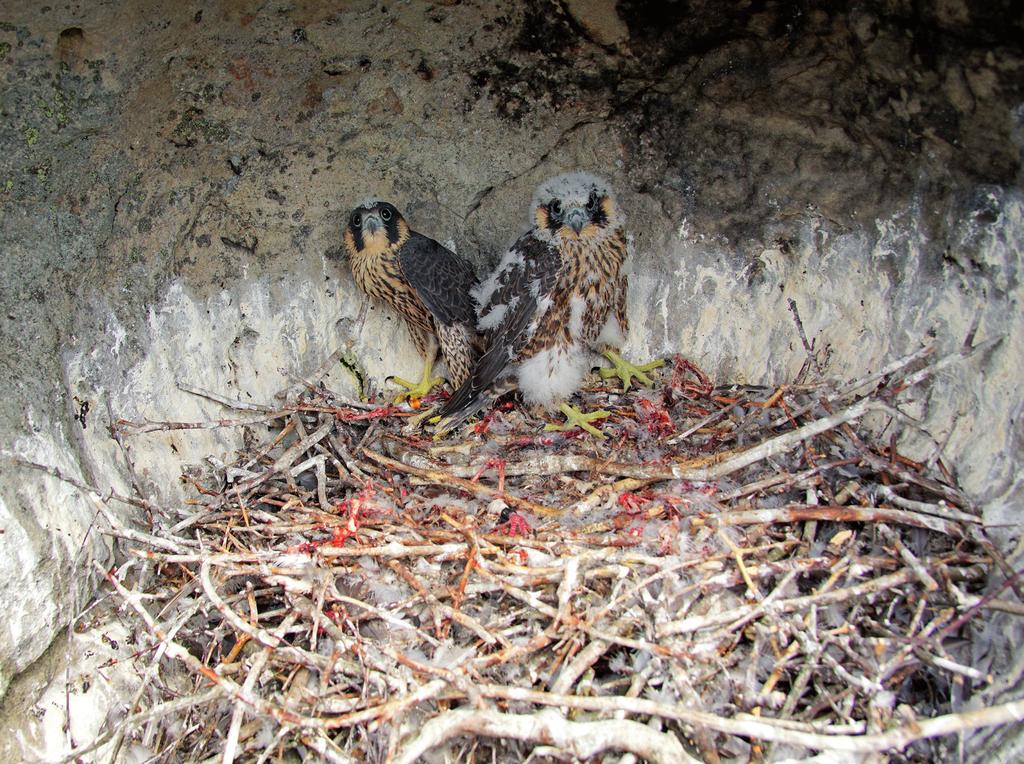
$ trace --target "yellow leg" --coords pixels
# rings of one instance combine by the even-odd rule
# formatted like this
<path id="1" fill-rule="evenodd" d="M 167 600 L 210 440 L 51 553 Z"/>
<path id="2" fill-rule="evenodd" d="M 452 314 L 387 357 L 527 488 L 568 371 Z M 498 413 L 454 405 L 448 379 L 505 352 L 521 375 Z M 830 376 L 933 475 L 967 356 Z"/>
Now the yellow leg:
<path id="1" fill-rule="evenodd" d="M 566 417 L 566 422 L 562 424 L 545 424 L 545 431 L 563 431 L 579 427 L 599 438 L 604 439 L 604 434 L 598 429 L 589 423 L 595 420 L 606 418 L 612 412 L 601 410 L 584 414 L 575 407 L 565 403 L 561 403 L 558 408 Z"/>
<path id="2" fill-rule="evenodd" d="M 650 388 L 654 383 L 645 373 L 665 364 L 665 359 L 658 359 L 647 364 L 637 366 L 623 359 L 613 350 L 608 350 L 602 354 L 613 364 L 612 368 L 599 368 L 599 373 L 603 380 L 615 377 L 622 379 L 624 392 L 629 390 L 633 377 L 640 384 Z"/>
<path id="3" fill-rule="evenodd" d="M 398 377 L 392 377 L 391 380 L 400 386 L 407 388 L 404 392 L 400 393 L 395 399 L 395 403 L 399 403 L 406 399 L 413 400 L 424 397 L 435 385 L 440 385 L 443 381 L 441 378 L 432 376 L 433 361 L 428 359 L 424 367 L 423 374 L 419 383 L 413 383 Z"/>

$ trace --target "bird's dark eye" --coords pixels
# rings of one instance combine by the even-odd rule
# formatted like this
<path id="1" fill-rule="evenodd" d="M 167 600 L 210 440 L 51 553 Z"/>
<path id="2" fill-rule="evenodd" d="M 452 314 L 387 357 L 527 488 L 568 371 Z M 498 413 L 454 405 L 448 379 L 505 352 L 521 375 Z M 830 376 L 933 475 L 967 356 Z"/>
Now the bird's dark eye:
<path id="1" fill-rule="evenodd" d="M 352 228 L 359 229 L 361 226 L 361 215 L 358 213 L 353 213 L 350 221 Z"/>
<path id="2" fill-rule="evenodd" d="M 390 209 L 386 207 L 381 209 L 380 214 L 381 218 L 386 222 L 391 220 L 392 214 Z"/>
<path id="3" fill-rule="evenodd" d="M 554 217 L 559 217 L 562 213 L 562 206 L 559 200 L 555 199 L 550 202 L 548 206 L 550 214 Z"/>
<path id="4" fill-rule="evenodd" d="M 599 200 L 598 196 L 595 191 L 590 194 L 586 207 L 588 211 L 593 212 L 598 208 L 599 204 Z"/>

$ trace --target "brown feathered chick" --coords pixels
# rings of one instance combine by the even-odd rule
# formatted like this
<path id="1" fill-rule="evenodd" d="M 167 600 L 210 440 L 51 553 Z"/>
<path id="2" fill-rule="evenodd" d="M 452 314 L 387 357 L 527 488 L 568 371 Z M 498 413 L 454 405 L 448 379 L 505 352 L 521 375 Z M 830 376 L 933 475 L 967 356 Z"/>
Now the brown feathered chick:
<path id="1" fill-rule="evenodd" d="M 435 241 L 412 230 L 399 211 L 389 202 L 371 201 L 361 205 L 352 212 L 344 229 L 344 245 L 349 258 L 355 282 L 367 295 L 388 305 L 404 317 L 415 346 L 424 358 L 424 372 L 419 384 L 392 378 L 408 390 L 398 397 L 418 398 L 426 394 L 433 385 L 441 382 L 431 377 L 439 345 L 448 368 L 449 380 L 455 389 L 467 379 L 475 359 L 475 314 L 471 291 L 478 282 L 471 264 Z"/>
<path id="2" fill-rule="evenodd" d="M 584 415 L 564 401 L 581 386 L 595 350 L 602 352 L 616 367 L 610 373 L 622 378 L 627 389 L 631 378 L 650 384 L 643 372 L 661 363 L 638 367 L 622 360 L 614 350 L 622 346 L 627 331 L 625 262 L 628 249 L 621 212 L 606 181 L 584 172 L 572 172 L 549 179 L 538 188 L 532 203 L 532 228 L 512 245 L 493 272 L 477 289 L 478 329 L 486 334 L 487 349 L 475 366 L 471 377 L 459 387 L 440 412 L 439 432 L 445 432 L 489 404 L 504 379 L 518 387 L 525 402 L 549 410 L 556 408 L 564 412 L 571 426 L 579 426 L 596 435 L 602 435 L 589 421 L 609 415 L 605 411 Z"/>

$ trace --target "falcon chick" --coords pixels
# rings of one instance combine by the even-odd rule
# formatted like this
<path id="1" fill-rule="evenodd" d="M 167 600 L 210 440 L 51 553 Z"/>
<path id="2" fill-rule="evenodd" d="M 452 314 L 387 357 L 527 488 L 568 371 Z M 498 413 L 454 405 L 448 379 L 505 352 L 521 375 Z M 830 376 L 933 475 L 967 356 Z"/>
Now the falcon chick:
<path id="1" fill-rule="evenodd" d="M 450 382 L 455 389 L 467 379 L 475 359 L 474 305 L 470 292 L 478 284 L 472 265 L 435 241 L 412 230 L 399 211 L 390 203 L 374 200 L 361 205 L 352 212 L 344 231 L 344 243 L 356 283 L 366 294 L 389 305 L 404 317 L 415 346 L 426 361 L 420 383 L 414 383 L 395 377 L 394 381 L 407 389 L 396 400 L 421 397 L 442 380 L 431 377 L 439 346 L 448 368 Z"/>
<path id="2" fill-rule="evenodd" d="M 556 407 L 567 417 L 566 425 L 548 425 L 547 429 L 566 429 L 577 425 L 602 438 L 602 433 L 589 422 L 610 415 L 604 410 L 585 415 L 564 401 L 580 387 L 590 366 L 591 350 L 601 350 L 615 368 L 602 370 L 602 376 L 619 376 L 628 390 L 632 377 L 649 386 L 652 381 L 643 373 L 662 364 L 663 360 L 637 367 L 623 360 L 614 350 L 622 345 L 629 327 L 626 312 L 627 283 L 623 265 L 628 254 L 622 214 L 606 181 L 584 172 L 572 172 L 549 179 L 539 187 L 532 201 L 533 227 L 513 244 L 500 261 L 494 273 L 475 290 L 479 319 L 476 327 L 486 334 L 486 349 L 469 376 L 439 411 L 438 433 L 445 433 L 484 407 L 497 395 L 496 383 L 508 379 L 518 387 L 525 402 L 549 410 Z"/>

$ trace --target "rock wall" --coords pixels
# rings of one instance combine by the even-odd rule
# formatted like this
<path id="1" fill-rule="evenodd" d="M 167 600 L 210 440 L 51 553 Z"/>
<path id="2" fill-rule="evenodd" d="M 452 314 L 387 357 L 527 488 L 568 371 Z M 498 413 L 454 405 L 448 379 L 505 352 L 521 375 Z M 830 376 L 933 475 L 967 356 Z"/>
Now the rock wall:
<path id="1" fill-rule="evenodd" d="M 954 1 L 833 3 L 820 10 L 795 1 L 749 3 L 606 1 L 456 3 L 245 4 L 92 3 L 51 6 L 11 2 L 0 13 L 0 237 L 0 380 L 0 444 L 4 454 L 55 468 L 98 489 L 177 505 L 184 496 L 180 470 L 232 452 L 243 436 L 238 428 L 139 435 L 120 447 L 106 429 L 111 419 L 196 420 L 226 416 L 222 406 L 181 389 L 196 386 L 237 400 L 264 403 L 340 350 L 379 383 L 387 373 L 415 374 L 420 364 L 397 320 L 356 295 L 340 248 L 339 227 L 352 205 L 372 193 L 394 200 L 416 227 L 487 267 L 523 227 L 534 186 L 553 173 L 580 166 L 606 176 L 618 191 L 636 242 L 629 351 L 638 357 L 683 352 L 717 378 L 769 384 L 792 379 L 806 358 L 788 307 L 792 299 L 830 377 L 858 376 L 933 336 L 943 352 L 957 349 L 967 336 L 1006 338 L 995 351 L 951 368 L 919 394 L 918 411 L 1010 554 L 1015 554 L 1022 504 L 1021 287 L 1024 21 L 1009 0 L 976 8 Z M 0 635 L 0 693 L 36 660 L 97 588 L 91 561 L 114 562 L 90 497 L 52 475 L 7 463 L 0 479 L 0 579 L 8 627 Z M 337 363 L 326 378 L 337 390 L 352 385 L 350 372 Z M 997 664 L 1009 655 L 1006 632 L 991 650 Z M 143 510 L 113 503 L 130 518 Z"/>

